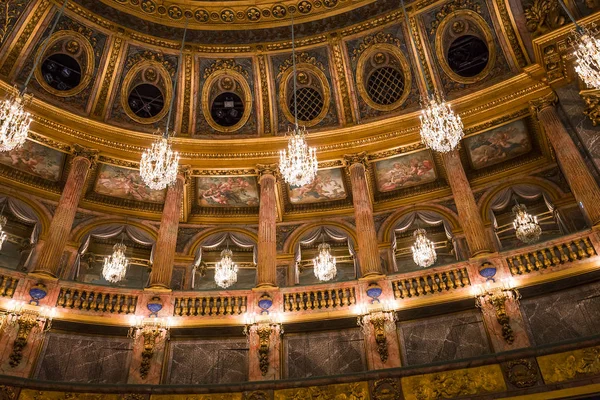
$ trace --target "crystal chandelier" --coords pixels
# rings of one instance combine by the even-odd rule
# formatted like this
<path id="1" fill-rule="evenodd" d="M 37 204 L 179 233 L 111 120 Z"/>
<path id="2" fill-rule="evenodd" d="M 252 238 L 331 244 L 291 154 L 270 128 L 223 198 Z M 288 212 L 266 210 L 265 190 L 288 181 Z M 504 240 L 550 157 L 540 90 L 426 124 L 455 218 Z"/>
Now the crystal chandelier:
<path id="1" fill-rule="evenodd" d="M 16 95 L 10 95 L 0 103 L 0 152 L 9 151 L 21 146 L 26 140 L 31 121 L 30 114 L 24 110 L 25 96 L 20 93 Z"/>
<path id="2" fill-rule="evenodd" d="M 173 84 L 173 94 L 171 98 L 164 134 L 153 143 L 151 147 L 143 152 L 140 163 L 140 175 L 145 184 L 151 189 L 156 190 L 162 190 L 176 181 L 179 162 L 179 153 L 172 150 L 169 140 L 169 129 L 171 116 L 173 109 L 175 94 L 177 91 L 177 79 L 179 75 L 187 30 L 187 19 L 186 21 L 177 67 L 177 69 Z"/>
<path id="3" fill-rule="evenodd" d="M 600 89 L 600 40 L 595 38 L 598 32 L 594 24 L 590 24 L 590 29 L 584 28 L 580 26 L 562 0 L 557 0 L 571 21 L 575 26 L 574 36 L 569 41 L 574 45 L 575 49 L 576 65 L 575 70 L 584 83 L 590 88 Z"/>
<path id="4" fill-rule="evenodd" d="M 437 152 L 444 153 L 450 152 L 456 148 L 463 136 L 463 125 L 460 116 L 454 113 L 448 104 L 436 95 L 432 95 L 428 97 L 426 107 L 422 111 L 420 118 L 421 123 L 420 134 L 423 144 Z"/>
<path id="5" fill-rule="evenodd" d="M 31 98 L 25 94 L 27 87 L 33 76 L 38 66 L 41 57 L 35 57 L 32 68 L 21 90 L 15 95 L 9 94 L 0 104 L 0 152 L 10 151 L 22 145 L 26 140 L 31 122 L 30 114 L 24 110 L 25 103 Z M 68 0 L 65 0 L 59 12 L 54 21 L 48 37 L 52 36 L 56 28 L 57 23 L 63 13 Z M 50 41 L 46 40 L 41 49 L 39 54 L 43 55 Z"/>
<path id="6" fill-rule="evenodd" d="M 415 242 L 411 248 L 413 255 L 413 259 L 416 264 L 421 267 L 426 268 L 432 265 L 436 262 L 437 257 L 434 244 L 432 241 L 427 238 L 425 229 L 420 228 L 414 231 Z"/>
<path id="7" fill-rule="evenodd" d="M 151 148 L 145 150 L 140 161 L 140 174 L 143 181 L 150 189 L 157 190 L 162 190 L 175 181 L 177 177 L 178 166 L 179 162 L 179 156 L 178 152 L 172 150 L 169 140 L 166 134 L 152 144 Z"/>
<path id="8" fill-rule="evenodd" d="M 225 289 L 231 286 L 237 282 L 238 266 L 232 261 L 232 257 L 233 253 L 228 247 L 221 252 L 221 259 L 215 266 L 215 283 L 220 287 Z"/>
<path id="9" fill-rule="evenodd" d="M 104 278 L 111 283 L 116 283 L 120 281 L 125 277 L 129 263 L 129 259 L 124 255 L 127 248 L 122 242 L 114 245 L 112 255 L 104 258 L 104 264 L 102 272 Z"/>
<path id="10" fill-rule="evenodd" d="M 318 247 L 318 253 L 317 257 L 313 259 L 314 269 L 314 274 L 320 281 L 324 282 L 328 281 L 332 279 L 336 276 L 337 272 L 336 265 L 336 258 L 331 255 L 331 249 L 329 244 L 322 242 Z"/>
<path id="11" fill-rule="evenodd" d="M 296 76 L 296 63 L 295 50 L 294 29 L 293 12 L 291 19 L 292 39 L 292 60 L 293 72 L 292 76 L 293 84 L 294 114 L 295 121 L 293 130 L 289 136 L 287 149 L 280 150 L 280 161 L 279 165 L 280 171 L 285 181 L 289 184 L 295 186 L 303 186 L 309 184 L 313 181 L 317 174 L 318 164 L 315 149 L 309 147 L 306 141 L 306 129 L 303 125 L 301 129 L 298 124 L 297 111 Z"/>
<path id="12" fill-rule="evenodd" d="M 0 250 L 1 250 L 3 245 L 7 238 L 7 234 L 5 233 L 4 228 L 5 227 L 7 222 L 7 218 L 5 216 L 1 215 L 0 216 Z"/>
<path id="13" fill-rule="evenodd" d="M 521 204 L 517 204 L 513 207 L 512 211 L 515 217 L 513 224 L 517 238 L 524 243 L 532 243 L 538 240 L 542 232 L 540 225 L 538 224 L 537 217 L 529 214 L 525 205 Z"/>
<path id="14" fill-rule="evenodd" d="M 287 149 L 280 150 L 280 162 L 279 167 L 284 180 L 291 185 L 298 186 L 303 186 L 311 183 L 314 179 L 317 173 L 318 165 L 315 149 L 308 147 L 305 139 L 306 135 L 306 131 L 304 127 L 300 128 L 296 125 L 289 137 Z"/>

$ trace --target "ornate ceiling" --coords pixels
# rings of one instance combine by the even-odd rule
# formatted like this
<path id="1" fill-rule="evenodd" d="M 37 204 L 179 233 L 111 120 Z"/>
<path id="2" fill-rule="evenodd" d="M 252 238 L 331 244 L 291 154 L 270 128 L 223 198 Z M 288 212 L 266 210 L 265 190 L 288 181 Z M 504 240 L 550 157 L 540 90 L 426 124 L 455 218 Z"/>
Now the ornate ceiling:
<path id="1" fill-rule="evenodd" d="M 529 100 L 549 90 L 548 82 L 559 85 L 568 80 L 568 71 L 552 58 L 563 49 L 567 27 L 537 2 L 459 0 L 413 2 L 408 5 L 410 27 L 406 27 L 397 1 L 305 0 L 254 5 L 249 2 L 176 1 L 70 0 L 43 55 L 40 49 L 62 2 L 46 0 L 12 0 L 5 2 L 0 35 L 0 74 L 4 91 L 25 81 L 37 56 L 44 62 L 27 89 L 34 94 L 31 142 L 16 152 L 0 155 L 0 174 L 14 184 L 55 200 L 62 189 L 74 144 L 99 150 L 99 161 L 88 181 L 83 207 L 100 210 L 131 209 L 148 218 L 159 216 L 165 193 L 147 190 L 137 172 L 140 153 L 150 144 L 157 129 L 164 129 L 168 103 L 175 96 L 174 143 L 189 171 L 183 218 L 198 221 L 229 216 L 248 222 L 255 221 L 258 209 L 257 164 L 272 164 L 285 143 L 284 135 L 293 118 L 289 105 L 292 94 L 290 12 L 297 23 L 299 115 L 309 131 L 309 143 L 317 148 L 320 164 L 318 184 L 296 189 L 279 182 L 279 220 L 311 218 L 318 215 L 352 215 L 352 192 L 342 155 L 364 151 L 369 162 L 370 188 L 377 212 L 429 198 L 450 198 L 442 161 L 419 143 L 418 114 L 426 83 L 445 95 L 464 119 L 467 137 L 461 146 L 462 161 L 475 190 L 516 172 L 526 174 L 555 165 L 545 139 L 529 109 Z M 78 79 L 62 81 L 51 63 L 58 54 Z M 576 2 L 569 5 L 578 16 L 590 15 L 595 6 Z M 190 28 L 182 60 L 177 57 L 186 18 Z M 179 61 L 182 65 L 176 91 L 171 90 Z M 541 41 L 534 38 L 555 29 Z M 474 57 L 469 46 L 479 49 Z"/>

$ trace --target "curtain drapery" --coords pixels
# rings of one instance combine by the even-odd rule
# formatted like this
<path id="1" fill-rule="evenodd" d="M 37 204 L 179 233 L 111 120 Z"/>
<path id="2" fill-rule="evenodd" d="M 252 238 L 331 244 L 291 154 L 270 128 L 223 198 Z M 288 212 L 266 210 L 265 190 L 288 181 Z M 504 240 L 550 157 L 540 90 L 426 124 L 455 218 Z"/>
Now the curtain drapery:
<path id="1" fill-rule="evenodd" d="M 244 234 L 235 232 L 223 232 L 212 235 L 205 239 L 203 241 L 198 247 L 195 254 L 192 269 L 192 280 L 191 284 L 193 290 L 195 287 L 195 278 L 197 269 L 201 265 L 203 249 L 207 249 L 207 250 L 216 248 L 227 240 L 231 240 L 236 245 L 242 248 L 253 248 L 253 261 L 256 266 L 257 260 L 257 245 L 251 238 Z"/>

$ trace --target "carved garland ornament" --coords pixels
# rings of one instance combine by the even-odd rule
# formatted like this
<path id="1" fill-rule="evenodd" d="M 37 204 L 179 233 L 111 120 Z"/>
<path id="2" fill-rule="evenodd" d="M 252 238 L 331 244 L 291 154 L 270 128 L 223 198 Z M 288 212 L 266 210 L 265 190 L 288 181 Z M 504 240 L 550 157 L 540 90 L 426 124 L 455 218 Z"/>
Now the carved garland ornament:
<path id="1" fill-rule="evenodd" d="M 478 14 L 481 14 L 481 5 L 478 3 L 471 0 L 457 0 L 447 3 L 436 13 L 435 18 L 431 23 L 429 31 L 430 34 L 434 34 L 444 19 L 448 16 L 453 14 L 459 10 L 470 10 Z"/>

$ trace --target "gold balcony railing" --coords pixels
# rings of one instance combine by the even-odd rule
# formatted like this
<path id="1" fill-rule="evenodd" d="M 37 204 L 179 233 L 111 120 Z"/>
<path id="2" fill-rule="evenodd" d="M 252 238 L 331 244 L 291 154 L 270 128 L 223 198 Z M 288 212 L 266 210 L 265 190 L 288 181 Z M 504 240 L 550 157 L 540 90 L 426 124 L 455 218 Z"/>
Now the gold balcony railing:
<path id="1" fill-rule="evenodd" d="M 506 260 L 512 275 L 521 275 L 559 266 L 563 264 L 589 258 L 597 254 L 588 236 L 585 236 L 553 244 L 546 247 L 508 256 Z"/>
<path id="2" fill-rule="evenodd" d="M 0 277 L 0 297 L 5 297 L 12 298 L 13 296 L 19 280 L 18 278 L 2 274 Z"/>
<path id="3" fill-rule="evenodd" d="M 284 302 L 283 306 L 284 312 L 288 312 L 312 310 L 331 310 L 349 306 L 356 304 L 356 292 L 354 287 L 339 288 L 321 289 L 288 293 L 284 293 L 283 298 Z"/>
<path id="4" fill-rule="evenodd" d="M 174 316 L 223 316 L 238 315 L 246 313 L 248 301 L 247 296 L 217 296 L 213 297 L 176 297 L 174 305 Z"/>
<path id="5" fill-rule="evenodd" d="M 104 292 L 96 288 L 92 289 L 64 288 L 63 286 L 60 290 L 56 306 L 59 307 L 85 311 L 102 312 L 107 312 L 119 314 L 135 314 L 138 295 Z"/>
<path id="6" fill-rule="evenodd" d="M 392 285 L 395 299 L 402 299 L 429 295 L 446 292 L 460 288 L 463 288 L 471 285 L 468 275 L 466 267 L 450 269 L 445 271 L 438 271 L 424 272 L 419 275 L 392 281 Z"/>

